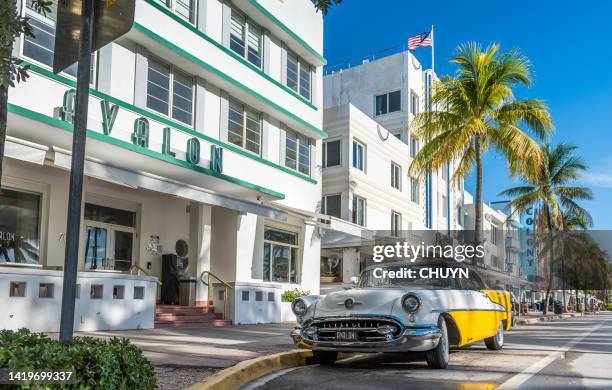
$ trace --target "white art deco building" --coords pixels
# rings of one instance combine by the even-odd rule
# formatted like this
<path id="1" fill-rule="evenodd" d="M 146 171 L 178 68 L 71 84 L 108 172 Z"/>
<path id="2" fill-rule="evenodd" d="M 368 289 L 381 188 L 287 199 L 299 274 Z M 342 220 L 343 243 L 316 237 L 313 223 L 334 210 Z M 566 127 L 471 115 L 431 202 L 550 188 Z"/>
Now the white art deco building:
<path id="1" fill-rule="evenodd" d="M 309 0 L 136 0 L 135 22 L 129 33 L 94 54 L 88 123 L 75 330 L 146 328 L 154 327 L 156 303 L 181 303 L 192 308 L 191 321 L 207 320 L 209 300 L 214 300 L 214 311 L 235 323 L 280 322 L 280 294 L 296 287 L 316 293 L 319 289 L 320 239 L 316 225 L 316 210 L 321 197 L 321 156 L 323 132 L 323 21 Z M 35 38 L 21 36 L 14 44 L 14 54 L 30 65 L 30 78 L 9 91 L 8 143 L 0 207 L 0 328 L 57 331 L 59 324 L 74 102 L 75 66 L 56 76 L 50 69 L 54 50 L 55 13 L 42 16 L 30 8 L 30 1 L 22 0 L 19 7 L 30 18 Z M 180 256 L 172 260 L 178 269 L 165 275 L 163 254 Z M 180 297 L 172 296 L 173 283 L 157 286 L 156 281 L 176 279 Z M 214 296 L 208 296 L 206 271 L 214 274 Z M 159 325 L 172 325 L 174 314 L 157 310 L 167 318 L 158 318 Z"/>

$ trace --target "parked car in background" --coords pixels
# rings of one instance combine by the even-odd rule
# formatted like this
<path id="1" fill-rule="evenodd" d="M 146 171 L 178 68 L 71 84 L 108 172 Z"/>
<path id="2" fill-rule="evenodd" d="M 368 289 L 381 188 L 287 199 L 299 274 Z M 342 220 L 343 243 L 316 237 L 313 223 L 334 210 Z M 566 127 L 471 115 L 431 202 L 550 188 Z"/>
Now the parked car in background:
<path id="1" fill-rule="evenodd" d="M 336 360 L 339 352 L 395 352 L 424 351 L 430 368 L 446 368 L 449 360 L 449 347 L 462 346 L 484 340 L 488 349 L 498 350 L 503 347 L 505 330 L 510 330 L 512 319 L 512 310 L 510 294 L 504 291 L 488 290 L 482 280 L 475 271 L 458 262 L 445 260 L 425 260 L 414 262 L 402 262 L 372 266 L 363 272 L 356 287 L 324 296 L 309 296 L 297 298 L 291 305 L 299 325 L 291 333 L 294 343 L 313 350 L 314 357 L 320 364 L 331 364 Z M 435 277 L 431 271 L 436 269 L 439 274 L 455 273 L 455 277 Z M 418 277 L 394 277 L 409 272 Z M 469 278 L 457 277 L 467 273 Z"/>

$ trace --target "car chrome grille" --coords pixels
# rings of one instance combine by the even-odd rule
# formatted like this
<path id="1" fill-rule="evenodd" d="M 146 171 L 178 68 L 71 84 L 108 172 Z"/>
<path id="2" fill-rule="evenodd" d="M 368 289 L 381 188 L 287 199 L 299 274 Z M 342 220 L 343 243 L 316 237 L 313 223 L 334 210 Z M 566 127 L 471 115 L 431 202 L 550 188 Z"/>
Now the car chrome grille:
<path id="1" fill-rule="evenodd" d="M 336 318 L 316 319 L 307 327 L 316 327 L 318 331 L 316 335 L 308 338 L 317 341 L 336 341 L 336 336 L 337 332 L 346 331 L 357 331 L 357 342 L 377 342 L 394 340 L 401 335 L 402 325 L 397 321 L 393 319 L 375 317 L 377 318 Z M 386 325 L 391 325 L 397 329 L 388 336 L 378 333 L 377 328 Z"/>

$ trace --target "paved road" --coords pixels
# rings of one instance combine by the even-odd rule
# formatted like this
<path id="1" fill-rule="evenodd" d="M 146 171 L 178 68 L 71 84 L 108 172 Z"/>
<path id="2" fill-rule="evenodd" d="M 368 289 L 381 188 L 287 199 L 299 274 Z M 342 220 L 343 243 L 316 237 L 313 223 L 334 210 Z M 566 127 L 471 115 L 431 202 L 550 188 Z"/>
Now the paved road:
<path id="1" fill-rule="evenodd" d="M 451 354 L 449 368 L 445 370 L 429 370 L 419 355 L 359 355 L 339 362 L 334 366 L 327 367 L 316 365 L 281 371 L 246 385 L 245 389 L 296 389 L 309 388 L 318 390 L 333 389 L 464 389 L 602 389 L 612 389 L 612 314 L 599 314 L 590 316 L 518 327 L 506 334 L 504 350 L 498 352 L 488 351 L 482 342 L 455 351 Z"/>

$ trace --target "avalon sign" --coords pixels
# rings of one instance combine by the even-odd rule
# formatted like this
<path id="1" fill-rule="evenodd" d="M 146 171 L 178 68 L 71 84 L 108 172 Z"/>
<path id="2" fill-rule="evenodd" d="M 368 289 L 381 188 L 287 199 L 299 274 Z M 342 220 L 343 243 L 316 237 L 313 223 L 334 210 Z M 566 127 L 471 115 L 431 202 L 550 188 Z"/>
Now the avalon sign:
<path id="1" fill-rule="evenodd" d="M 133 125 L 133 129 L 130 137 L 132 144 L 149 150 L 150 125 L 149 120 L 142 116 L 135 119 Z M 104 135 L 111 136 L 119 112 L 120 106 L 105 100 L 101 100 L 102 131 Z M 76 91 L 73 88 L 65 92 L 63 99 L 63 103 L 61 107 L 56 107 L 54 111 L 56 117 L 66 122 L 73 123 L 75 112 Z M 201 159 L 201 147 L 199 138 L 194 137 L 187 139 L 185 151 L 185 160 L 192 164 L 199 164 Z M 210 150 L 211 154 L 209 169 L 217 173 L 222 173 L 223 148 L 213 144 Z M 161 153 L 172 157 L 176 157 L 176 153 L 171 150 L 171 136 L 172 128 L 165 126 L 162 130 L 162 142 Z"/>

